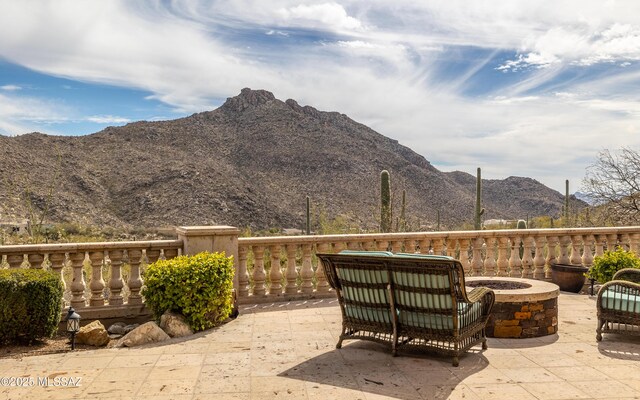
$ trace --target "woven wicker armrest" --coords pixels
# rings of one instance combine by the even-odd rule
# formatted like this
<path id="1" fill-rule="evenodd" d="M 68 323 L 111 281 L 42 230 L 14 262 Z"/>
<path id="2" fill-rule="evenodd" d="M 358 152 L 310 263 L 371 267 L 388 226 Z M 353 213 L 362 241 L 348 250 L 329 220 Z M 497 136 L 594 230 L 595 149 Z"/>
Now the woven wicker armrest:
<path id="1" fill-rule="evenodd" d="M 640 269 L 626 268 L 621 270 L 617 271 L 613 278 L 614 281 L 619 280 L 635 282 L 640 284 Z"/>
<path id="2" fill-rule="evenodd" d="M 612 280 L 602 285 L 598 293 L 599 297 L 608 290 L 612 290 L 618 292 L 622 291 L 622 292 L 631 294 L 632 295 L 640 295 L 640 283 L 637 283 L 624 280 Z"/>
<path id="3" fill-rule="evenodd" d="M 489 313 L 494 303 L 495 299 L 495 294 L 492 289 L 484 287 L 475 287 L 471 292 L 467 293 L 467 301 L 473 303 L 480 301 L 483 306 L 483 314 L 485 315 Z"/>

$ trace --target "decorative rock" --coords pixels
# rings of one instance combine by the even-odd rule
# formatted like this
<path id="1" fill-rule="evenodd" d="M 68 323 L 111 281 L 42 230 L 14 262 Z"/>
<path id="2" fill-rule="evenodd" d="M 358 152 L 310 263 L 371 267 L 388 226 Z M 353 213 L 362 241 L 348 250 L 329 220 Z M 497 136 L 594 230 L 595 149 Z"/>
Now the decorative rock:
<path id="1" fill-rule="evenodd" d="M 116 340 L 121 338 L 124 336 L 121 334 L 109 334 L 109 338 L 112 340 Z"/>
<path id="2" fill-rule="evenodd" d="M 134 324 L 126 325 L 124 328 L 124 334 L 126 334 L 132 331 L 141 325 L 136 323 Z"/>
<path id="3" fill-rule="evenodd" d="M 93 346 L 104 346 L 109 343 L 110 339 L 107 331 L 103 325 L 99 320 L 96 320 L 82 327 L 81 327 L 79 332 L 76 335 L 76 342 L 80 344 L 85 344 Z"/>
<path id="4" fill-rule="evenodd" d="M 110 334 L 120 335 L 124 335 L 126 333 L 125 330 L 126 324 L 123 322 L 117 322 L 113 324 L 107 329 Z"/>
<path id="5" fill-rule="evenodd" d="M 116 347 L 126 346 L 127 347 L 132 347 L 144 344 L 164 341 L 171 338 L 154 322 L 152 321 L 144 324 L 136 328 L 120 339 L 116 345 Z"/>
<path id="6" fill-rule="evenodd" d="M 187 323 L 185 318 L 183 315 L 169 311 L 166 311 L 161 317 L 160 323 L 160 327 L 171 337 L 182 337 L 192 335 L 193 331 Z"/>

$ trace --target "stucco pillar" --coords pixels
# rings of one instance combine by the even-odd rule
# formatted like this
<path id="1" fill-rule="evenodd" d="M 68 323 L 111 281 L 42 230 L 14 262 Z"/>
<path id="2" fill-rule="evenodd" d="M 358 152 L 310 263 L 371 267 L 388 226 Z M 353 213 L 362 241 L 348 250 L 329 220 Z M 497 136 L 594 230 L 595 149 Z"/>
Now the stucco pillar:
<path id="1" fill-rule="evenodd" d="M 233 256 L 234 269 L 235 271 L 233 281 L 234 289 L 237 294 L 238 287 L 238 237 L 241 231 L 238 228 L 230 226 L 183 226 L 175 228 L 179 240 L 183 240 L 183 255 L 194 255 L 201 252 L 224 252 L 226 256 Z"/>

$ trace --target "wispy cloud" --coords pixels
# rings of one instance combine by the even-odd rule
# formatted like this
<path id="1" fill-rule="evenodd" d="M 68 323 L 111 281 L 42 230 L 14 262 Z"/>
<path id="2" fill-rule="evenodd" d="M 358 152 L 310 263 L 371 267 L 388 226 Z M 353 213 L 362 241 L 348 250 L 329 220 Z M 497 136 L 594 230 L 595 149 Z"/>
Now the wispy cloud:
<path id="1" fill-rule="evenodd" d="M 377 1 L 221 0 L 214 2 L 187 0 L 178 2 L 72 1 L 40 1 L 0 2 L 0 58 L 46 74 L 82 81 L 133 88 L 150 93 L 148 99 L 159 101 L 184 114 L 214 108 L 244 87 L 271 89 L 278 98 L 292 98 L 323 110 L 340 111 L 413 148 L 440 167 L 470 171 L 482 165 L 488 178 L 526 174 L 561 189 L 565 178 L 578 181 L 584 173 L 584 160 L 595 156 L 603 144 L 640 146 L 638 110 L 640 87 L 640 2 L 561 1 L 523 2 L 449 0 L 445 2 L 416 2 L 412 0 Z M 42 104 L 31 109 L 48 118 L 55 115 L 101 123 L 127 123 L 118 111 L 92 113 L 85 117 Z M 29 121 L 28 100 L 12 97 L 13 113 L 0 112 L 0 130 L 9 131 L 8 121 L 19 125 Z"/>
<path id="2" fill-rule="evenodd" d="M 119 124 L 131 122 L 131 120 L 127 118 L 120 117 L 109 115 L 99 115 L 95 116 L 91 116 L 84 119 L 88 121 L 100 124 Z"/>
<path id="3" fill-rule="evenodd" d="M 10 85 L 6 85 L 0 86 L 0 90 L 9 91 L 14 91 L 21 90 L 22 88 L 21 86 L 9 84 Z"/>

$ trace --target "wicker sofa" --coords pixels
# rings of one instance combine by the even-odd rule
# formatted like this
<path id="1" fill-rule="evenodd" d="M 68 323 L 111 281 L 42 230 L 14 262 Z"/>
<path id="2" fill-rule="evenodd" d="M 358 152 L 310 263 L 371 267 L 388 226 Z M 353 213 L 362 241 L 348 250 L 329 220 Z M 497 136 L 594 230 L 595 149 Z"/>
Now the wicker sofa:
<path id="1" fill-rule="evenodd" d="M 598 322 L 596 339 L 601 342 L 603 333 L 614 333 L 635 335 L 640 336 L 640 269 L 622 269 L 615 274 L 612 281 L 603 284 L 598 293 L 597 300 L 597 308 Z"/>
<path id="2" fill-rule="evenodd" d="M 486 288 L 477 288 L 468 294 L 465 289 L 463 268 L 459 261 L 449 257 L 383 252 L 366 252 L 344 251 L 337 254 L 319 254 L 328 282 L 337 293 L 342 314 L 342 332 L 336 347 L 340 348 L 344 339 L 364 339 L 390 344 L 394 357 L 399 347 L 410 346 L 453 357 L 453 365 L 458 366 L 459 356 L 475 345 L 481 343 L 483 350 L 487 348 L 484 329 L 495 299 L 494 292 Z"/>

